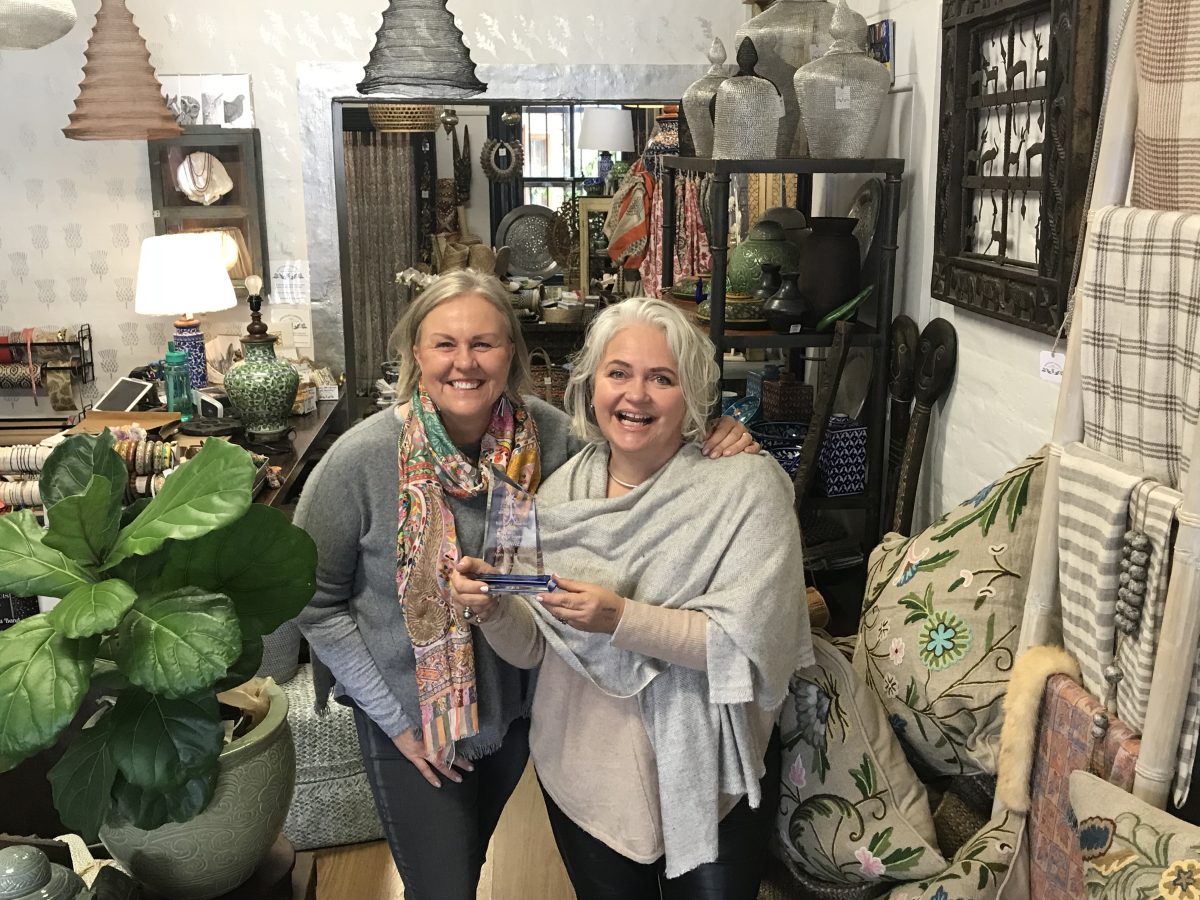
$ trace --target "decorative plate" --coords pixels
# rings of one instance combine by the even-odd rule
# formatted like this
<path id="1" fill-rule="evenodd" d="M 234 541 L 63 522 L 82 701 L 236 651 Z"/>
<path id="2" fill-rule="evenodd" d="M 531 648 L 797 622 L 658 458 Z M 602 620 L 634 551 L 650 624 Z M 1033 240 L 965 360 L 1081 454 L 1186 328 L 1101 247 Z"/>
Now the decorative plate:
<path id="1" fill-rule="evenodd" d="M 752 300 L 750 294 L 731 292 L 726 295 L 725 316 L 725 327 L 729 328 L 750 330 L 767 328 L 767 323 L 763 315 L 762 301 Z M 707 297 L 697 305 L 697 321 L 702 324 L 709 325 L 711 302 Z"/>
<path id="2" fill-rule="evenodd" d="M 883 185 L 879 178 L 866 180 L 860 188 L 846 216 L 857 220 L 853 232 L 858 242 L 860 250 L 860 263 L 865 263 L 873 245 L 879 211 L 882 205 Z"/>
<path id="3" fill-rule="evenodd" d="M 832 408 L 833 413 L 845 415 L 857 420 L 862 410 L 871 385 L 872 357 L 869 348 L 853 347 L 848 350 L 847 358 L 837 390 Z"/>
<path id="4" fill-rule="evenodd" d="M 496 247 L 506 246 L 510 247 L 509 272 L 518 275 L 546 277 L 558 272 L 559 266 L 551 251 L 550 232 L 554 223 L 555 211 L 540 205 L 528 204 L 513 209 L 500 222 L 496 235 Z"/>
<path id="5" fill-rule="evenodd" d="M 723 411 L 724 415 L 735 419 L 747 426 L 757 418 L 760 412 L 761 404 L 761 397 L 754 395 L 750 395 L 729 403 Z"/>

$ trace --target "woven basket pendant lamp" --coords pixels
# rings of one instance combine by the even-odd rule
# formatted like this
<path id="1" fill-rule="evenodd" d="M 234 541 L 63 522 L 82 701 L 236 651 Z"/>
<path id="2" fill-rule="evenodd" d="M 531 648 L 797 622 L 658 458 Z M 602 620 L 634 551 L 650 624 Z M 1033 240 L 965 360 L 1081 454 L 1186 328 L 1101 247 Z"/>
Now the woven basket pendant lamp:
<path id="1" fill-rule="evenodd" d="M 182 130 L 169 110 L 152 66 L 146 44 L 123 0 L 102 0 L 85 54 L 84 76 L 69 124 L 64 130 L 66 137 L 78 140 L 142 140 L 168 138 L 180 135 Z"/>
<path id="2" fill-rule="evenodd" d="M 38 49 L 66 35 L 77 22 L 76 10 L 71 0 L 0 0 L 0 49 Z"/>
<path id="3" fill-rule="evenodd" d="M 476 95 L 486 90 L 486 85 L 478 79 L 463 36 L 446 6 L 446 0 L 390 0 L 365 70 L 365 77 L 358 87 L 360 94 L 384 93 L 411 97 L 432 96 L 460 98 Z"/>

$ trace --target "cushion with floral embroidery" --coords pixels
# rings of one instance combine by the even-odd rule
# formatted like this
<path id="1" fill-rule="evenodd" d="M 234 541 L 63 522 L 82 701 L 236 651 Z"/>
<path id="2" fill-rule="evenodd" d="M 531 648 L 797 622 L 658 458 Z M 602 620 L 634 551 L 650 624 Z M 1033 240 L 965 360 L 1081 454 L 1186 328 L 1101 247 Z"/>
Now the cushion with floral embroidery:
<path id="1" fill-rule="evenodd" d="M 776 837 L 783 861 L 811 878 L 834 884 L 876 884 L 924 878 L 942 870 L 946 864 L 938 849 L 926 790 L 905 758 L 881 704 L 854 671 L 848 658 L 818 631 L 813 638 L 815 664 L 794 674 L 781 716 L 783 771 Z"/>
<path id="2" fill-rule="evenodd" d="M 1013 872 L 1012 864 L 1025 832 L 1025 816 L 1008 811 L 1001 811 L 969 841 L 960 848 L 946 868 L 933 877 L 895 889 L 887 896 L 888 900 L 993 900 L 1002 896 Z"/>
<path id="3" fill-rule="evenodd" d="M 899 735 L 932 774 L 996 773 L 1002 718 L 1002 703 L 1018 643 L 1045 478 L 1044 450 L 1030 457 L 912 538 L 889 533 L 871 555 L 853 666 L 885 704 Z"/>
<path id="4" fill-rule="evenodd" d="M 1087 772 L 1077 771 L 1070 775 L 1070 793 L 1084 865 L 1084 880 L 1088 898 L 1161 898 L 1165 900 L 1200 900 L 1200 829 L 1147 804 L 1119 788 Z"/>

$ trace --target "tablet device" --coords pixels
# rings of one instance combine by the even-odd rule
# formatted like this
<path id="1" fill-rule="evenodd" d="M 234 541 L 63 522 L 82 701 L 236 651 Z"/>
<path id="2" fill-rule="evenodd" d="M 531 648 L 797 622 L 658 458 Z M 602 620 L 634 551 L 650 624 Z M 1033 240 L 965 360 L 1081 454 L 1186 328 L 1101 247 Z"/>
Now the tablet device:
<path id="1" fill-rule="evenodd" d="M 94 410 L 116 412 L 131 411 L 137 408 L 140 402 L 155 385 L 151 382 L 126 377 L 121 377 L 110 388 L 94 405 Z"/>

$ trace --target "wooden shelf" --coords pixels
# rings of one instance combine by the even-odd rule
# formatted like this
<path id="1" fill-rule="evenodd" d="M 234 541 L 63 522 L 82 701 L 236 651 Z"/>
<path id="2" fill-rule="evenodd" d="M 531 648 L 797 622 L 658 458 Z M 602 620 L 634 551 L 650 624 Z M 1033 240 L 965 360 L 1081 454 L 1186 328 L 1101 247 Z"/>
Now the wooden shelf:
<path id="1" fill-rule="evenodd" d="M 247 207 L 239 205 L 221 206 L 223 205 L 204 206 L 198 204 L 194 206 L 178 206 L 166 207 L 155 210 L 155 217 L 170 221 L 189 218 L 200 219 L 208 219 L 241 218 L 249 216 L 251 212 Z"/>
<path id="2" fill-rule="evenodd" d="M 814 348 L 831 347 L 833 338 L 832 332 L 807 332 L 795 334 L 780 334 L 767 329 L 727 329 L 723 331 L 722 347 L 726 349 L 765 348 Z M 869 326 L 859 323 L 851 339 L 851 346 L 880 346 L 883 337 Z M 696 325 L 707 333 L 710 323 L 699 320 L 695 303 L 667 295 L 667 299 L 687 314 Z"/>

